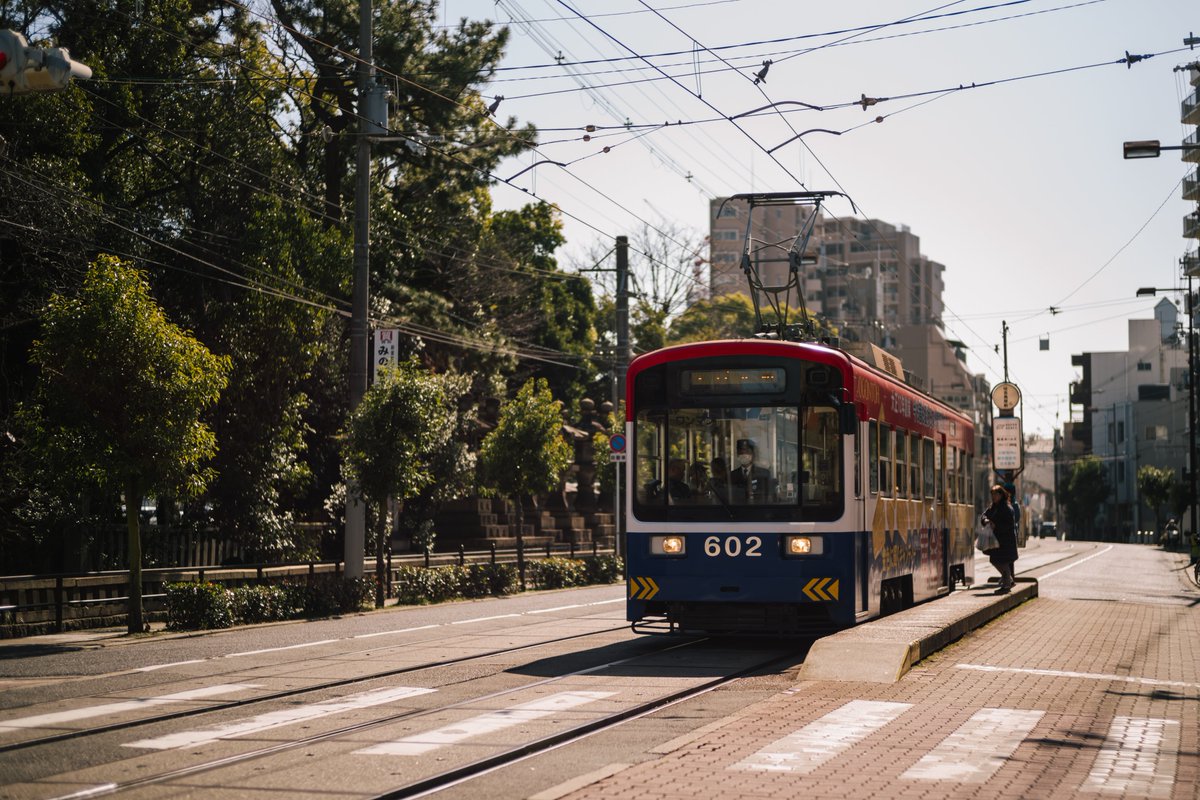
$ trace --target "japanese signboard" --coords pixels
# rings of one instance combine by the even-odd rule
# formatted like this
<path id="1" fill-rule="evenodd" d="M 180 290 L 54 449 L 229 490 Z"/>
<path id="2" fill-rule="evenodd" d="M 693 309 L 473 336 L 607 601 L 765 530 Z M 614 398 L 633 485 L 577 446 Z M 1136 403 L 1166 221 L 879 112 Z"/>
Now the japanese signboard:
<path id="1" fill-rule="evenodd" d="M 377 380 L 382 371 L 389 368 L 393 368 L 397 365 L 398 347 L 398 331 L 394 329 L 378 329 L 374 331 L 373 354 L 374 367 L 373 380 Z"/>
<path id="2" fill-rule="evenodd" d="M 993 442 L 993 469 L 998 470 L 1017 470 L 1022 468 L 1022 434 L 1021 419 L 1017 417 L 996 417 L 992 419 Z"/>

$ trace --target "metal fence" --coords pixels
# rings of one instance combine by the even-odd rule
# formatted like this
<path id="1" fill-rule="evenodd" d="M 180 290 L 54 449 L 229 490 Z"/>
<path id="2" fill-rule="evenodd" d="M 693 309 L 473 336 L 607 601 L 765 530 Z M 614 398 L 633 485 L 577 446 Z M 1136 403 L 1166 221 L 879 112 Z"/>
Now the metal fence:
<path id="1" fill-rule="evenodd" d="M 128 599 L 129 573 L 126 569 L 97 572 L 8 576 L 0 577 L 0 638 L 107 625 L 124 624 Z M 174 582 L 216 582 L 232 587 L 275 583 L 285 580 L 312 580 L 319 576 L 344 574 L 344 564 L 340 561 L 150 568 L 142 570 L 143 605 L 148 616 L 165 612 L 165 585 Z M 488 550 L 468 552 L 460 546 L 458 552 L 388 555 L 385 573 L 390 597 L 396 568 L 403 566 L 429 567 L 475 563 L 515 564 L 519 558 L 517 549 L 498 550 L 494 545 Z M 581 549 L 573 543 L 547 546 L 525 552 L 526 558 L 612 554 L 613 550 L 593 544 L 587 549 Z M 363 576 L 373 576 L 376 568 L 375 558 L 367 558 L 364 563 Z"/>

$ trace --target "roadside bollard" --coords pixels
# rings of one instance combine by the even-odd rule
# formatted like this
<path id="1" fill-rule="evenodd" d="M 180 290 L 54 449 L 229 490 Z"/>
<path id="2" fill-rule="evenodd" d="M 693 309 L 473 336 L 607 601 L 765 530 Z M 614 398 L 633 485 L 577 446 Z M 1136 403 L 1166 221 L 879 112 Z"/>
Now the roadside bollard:
<path id="1" fill-rule="evenodd" d="M 490 561 L 492 565 L 496 565 L 496 544 L 494 541 L 490 543 Z"/>
<path id="2" fill-rule="evenodd" d="M 458 547 L 458 562 L 459 566 L 465 566 L 465 545 L 460 543 Z"/>

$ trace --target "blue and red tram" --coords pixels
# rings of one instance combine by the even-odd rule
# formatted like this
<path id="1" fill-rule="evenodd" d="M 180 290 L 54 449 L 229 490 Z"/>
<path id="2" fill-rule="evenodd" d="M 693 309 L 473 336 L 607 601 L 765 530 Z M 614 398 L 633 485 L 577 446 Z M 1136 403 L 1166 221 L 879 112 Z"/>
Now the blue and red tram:
<path id="1" fill-rule="evenodd" d="M 948 593 L 957 583 L 973 583 L 974 424 L 963 413 L 889 375 L 887 355 L 875 349 L 876 365 L 826 344 L 754 339 L 680 345 L 634 359 L 627 374 L 626 434 L 630 445 L 626 474 L 628 586 L 627 617 L 638 631 L 762 632 L 805 635 L 841 628 Z"/>

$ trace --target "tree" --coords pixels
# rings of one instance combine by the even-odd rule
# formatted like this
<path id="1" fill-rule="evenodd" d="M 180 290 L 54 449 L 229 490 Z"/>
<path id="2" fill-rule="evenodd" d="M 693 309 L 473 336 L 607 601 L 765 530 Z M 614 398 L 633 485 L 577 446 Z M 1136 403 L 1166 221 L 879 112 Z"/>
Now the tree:
<path id="1" fill-rule="evenodd" d="M 752 336 L 756 329 L 753 306 L 749 297 L 741 292 L 730 295 L 722 295 L 694 303 L 671 322 L 666 343 L 675 344 Z"/>
<path id="2" fill-rule="evenodd" d="M 113 257 L 103 255 L 94 262 L 75 297 L 53 296 L 44 312 L 42 337 L 33 345 L 32 360 L 41 369 L 34 399 L 23 411 L 49 462 L 73 466 L 73 477 L 87 482 L 119 487 L 123 490 L 129 547 L 129 633 L 143 631 L 139 508 L 146 493 L 196 495 L 212 480 L 212 470 L 203 466 L 216 453 L 215 435 L 201 417 L 226 387 L 229 359 L 216 356 L 186 332 L 169 322 L 151 296 L 144 274 Z"/>
<path id="3" fill-rule="evenodd" d="M 457 376 L 437 375 L 424 370 L 413 360 L 394 369 L 383 371 L 350 417 L 345 433 L 344 458 L 347 469 L 357 483 L 362 500 L 375 508 L 376 549 L 376 607 L 382 607 L 384 600 L 384 545 L 387 534 L 387 505 L 392 497 L 403 512 L 405 502 L 416 497 L 437 478 L 434 468 L 435 461 L 446 459 L 446 451 L 462 447 L 453 441 L 457 400 L 468 389 L 469 381 Z"/>
<path id="4" fill-rule="evenodd" d="M 1078 460 L 1072 465 L 1067 482 L 1064 504 L 1073 528 L 1090 534 L 1094 532 L 1096 514 L 1102 503 L 1110 495 L 1104 464 L 1095 455 L 1088 455 Z"/>
<path id="5" fill-rule="evenodd" d="M 549 492 L 557 486 L 573 455 L 573 449 L 563 436 L 561 403 L 554 399 L 545 379 L 532 379 L 524 384 L 513 399 L 502 406 L 497 426 L 483 440 L 479 455 L 480 482 L 515 501 L 518 568 L 522 588 L 525 580 L 523 525 L 524 520 L 523 501 L 527 496 L 532 500 L 535 510 L 540 516 L 540 495 Z"/>
<path id="6" fill-rule="evenodd" d="M 1173 485 L 1176 484 L 1174 470 L 1156 467 L 1152 465 L 1144 465 L 1137 470 L 1138 491 L 1142 498 L 1154 514 L 1154 530 L 1159 532 L 1160 508 L 1170 500 Z"/>

